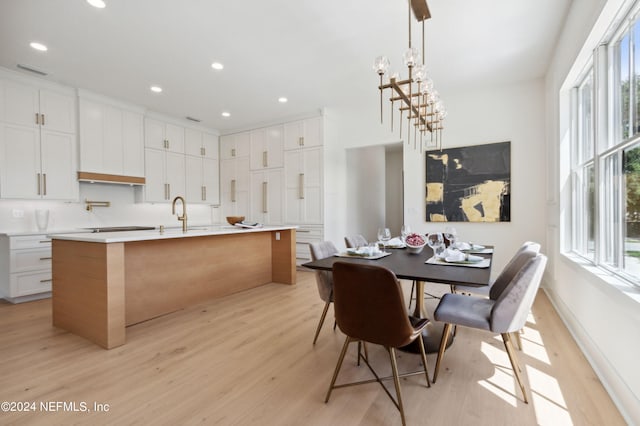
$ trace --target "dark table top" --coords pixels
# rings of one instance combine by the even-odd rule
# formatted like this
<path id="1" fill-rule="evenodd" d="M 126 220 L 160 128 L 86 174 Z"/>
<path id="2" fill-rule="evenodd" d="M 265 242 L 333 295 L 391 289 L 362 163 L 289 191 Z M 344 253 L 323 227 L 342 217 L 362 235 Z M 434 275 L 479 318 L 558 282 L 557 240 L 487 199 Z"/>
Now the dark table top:
<path id="1" fill-rule="evenodd" d="M 406 249 L 387 249 L 393 254 L 376 260 L 370 260 L 354 257 L 344 257 L 332 256 L 327 258 L 305 263 L 302 266 L 312 269 L 325 270 L 332 270 L 333 264 L 339 261 L 354 263 L 384 266 L 394 272 L 398 278 L 448 284 L 457 284 L 473 286 L 485 286 L 489 284 L 491 271 L 491 267 L 485 268 L 478 268 L 449 265 L 426 264 L 425 261 L 432 257 L 433 253 L 429 247 L 425 247 L 420 254 L 409 254 Z M 491 258 L 492 254 L 481 254 L 480 256 Z"/>

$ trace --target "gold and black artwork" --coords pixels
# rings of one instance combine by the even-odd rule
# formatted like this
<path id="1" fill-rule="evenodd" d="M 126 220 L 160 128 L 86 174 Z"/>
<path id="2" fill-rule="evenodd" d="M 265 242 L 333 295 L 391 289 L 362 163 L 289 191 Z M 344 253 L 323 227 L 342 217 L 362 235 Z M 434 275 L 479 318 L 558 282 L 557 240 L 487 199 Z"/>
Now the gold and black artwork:
<path id="1" fill-rule="evenodd" d="M 426 221 L 435 222 L 510 222 L 510 142 L 496 143 L 426 152 Z"/>

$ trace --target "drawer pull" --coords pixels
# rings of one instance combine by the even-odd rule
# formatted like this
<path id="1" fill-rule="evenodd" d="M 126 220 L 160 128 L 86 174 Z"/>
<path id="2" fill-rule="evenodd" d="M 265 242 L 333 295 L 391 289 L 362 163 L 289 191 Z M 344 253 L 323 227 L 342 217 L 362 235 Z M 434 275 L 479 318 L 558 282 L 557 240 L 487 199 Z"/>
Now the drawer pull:
<path id="1" fill-rule="evenodd" d="M 41 257 L 40 260 L 50 260 L 53 258 L 51 257 Z"/>
<path id="2" fill-rule="evenodd" d="M 40 243 L 51 243 L 51 240 L 42 240 L 40 241 L 38 242 Z"/>
<path id="3" fill-rule="evenodd" d="M 308 233 L 312 232 L 309 230 L 305 230 L 299 229 L 295 232 L 302 233 Z"/>
<path id="4" fill-rule="evenodd" d="M 39 281 L 42 283 L 52 282 L 52 279 L 44 279 Z"/>

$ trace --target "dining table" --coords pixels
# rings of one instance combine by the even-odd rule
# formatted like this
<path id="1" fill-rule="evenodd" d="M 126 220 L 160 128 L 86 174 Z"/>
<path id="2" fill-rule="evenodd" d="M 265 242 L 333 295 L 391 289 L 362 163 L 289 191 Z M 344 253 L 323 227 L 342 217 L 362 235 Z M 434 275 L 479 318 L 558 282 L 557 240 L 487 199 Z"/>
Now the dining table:
<path id="1" fill-rule="evenodd" d="M 346 262 L 356 264 L 375 265 L 384 267 L 390 270 L 400 279 L 412 280 L 416 282 L 416 295 L 424 295 L 425 283 L 432 283 L 448 285 L 460 285 L 480 287 L 489 286 L 493 251 L 493 246 L 485 246 L 484 253 L 474 254 L 490 260 L 487 267 L 474 267 L 470 264 L 458 263 L 447 264 L 446 262 L 426 263 L 429 259 L 433 259 L 433 252 L 431 248 L 425 246 L 421 253 L 411 253 L 406 249 L 401 248 L 393 249 L 387 249 L 391 254 L 375 259 L 369 259 L 358 256 L 349 256 L 346 252 L 302 264 L 301 266 L 315 270 L 331 271 L 335 262 Z M 431 319 L 422 333 L 425 348 L 428 353 L 434 353 L 438 351 L 444 328 L 444 324 Z M 420 297 L 416 296 L 416 302 L 411 316 L 417 318 L 429 318 L 425 307 L 424 296 Z M 414 343 L 401 349 L 410 352 L 419 352 L 419 346 L 414 340 Z M 449 346 L 453 341 L 453 334 L 449 339 Z"/>

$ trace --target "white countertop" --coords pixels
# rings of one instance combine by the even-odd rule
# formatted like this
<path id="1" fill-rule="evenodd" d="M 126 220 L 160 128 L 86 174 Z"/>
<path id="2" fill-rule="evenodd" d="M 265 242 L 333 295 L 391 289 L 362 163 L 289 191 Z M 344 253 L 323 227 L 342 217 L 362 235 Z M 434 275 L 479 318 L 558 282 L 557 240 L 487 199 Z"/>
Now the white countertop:
<path id="1" fill-rule="evenodd" d="M 220 226 L 195 226 L 183 233 L 181 228 L 166 228 L 163 233 L 158 230 L 107 232 L 101 232 L 95 233 L 91 232 L 77 233 L 48 233 L 47 236 L 53 239 L 87 242 L 106 243 L 128 242 L 180 238 L 236 234 L 256 232 L 268 232 L 273 231 L 297 229 L 297 226 L 265 226 L 261 228 L 249 229 L 225 225 Z"/>

